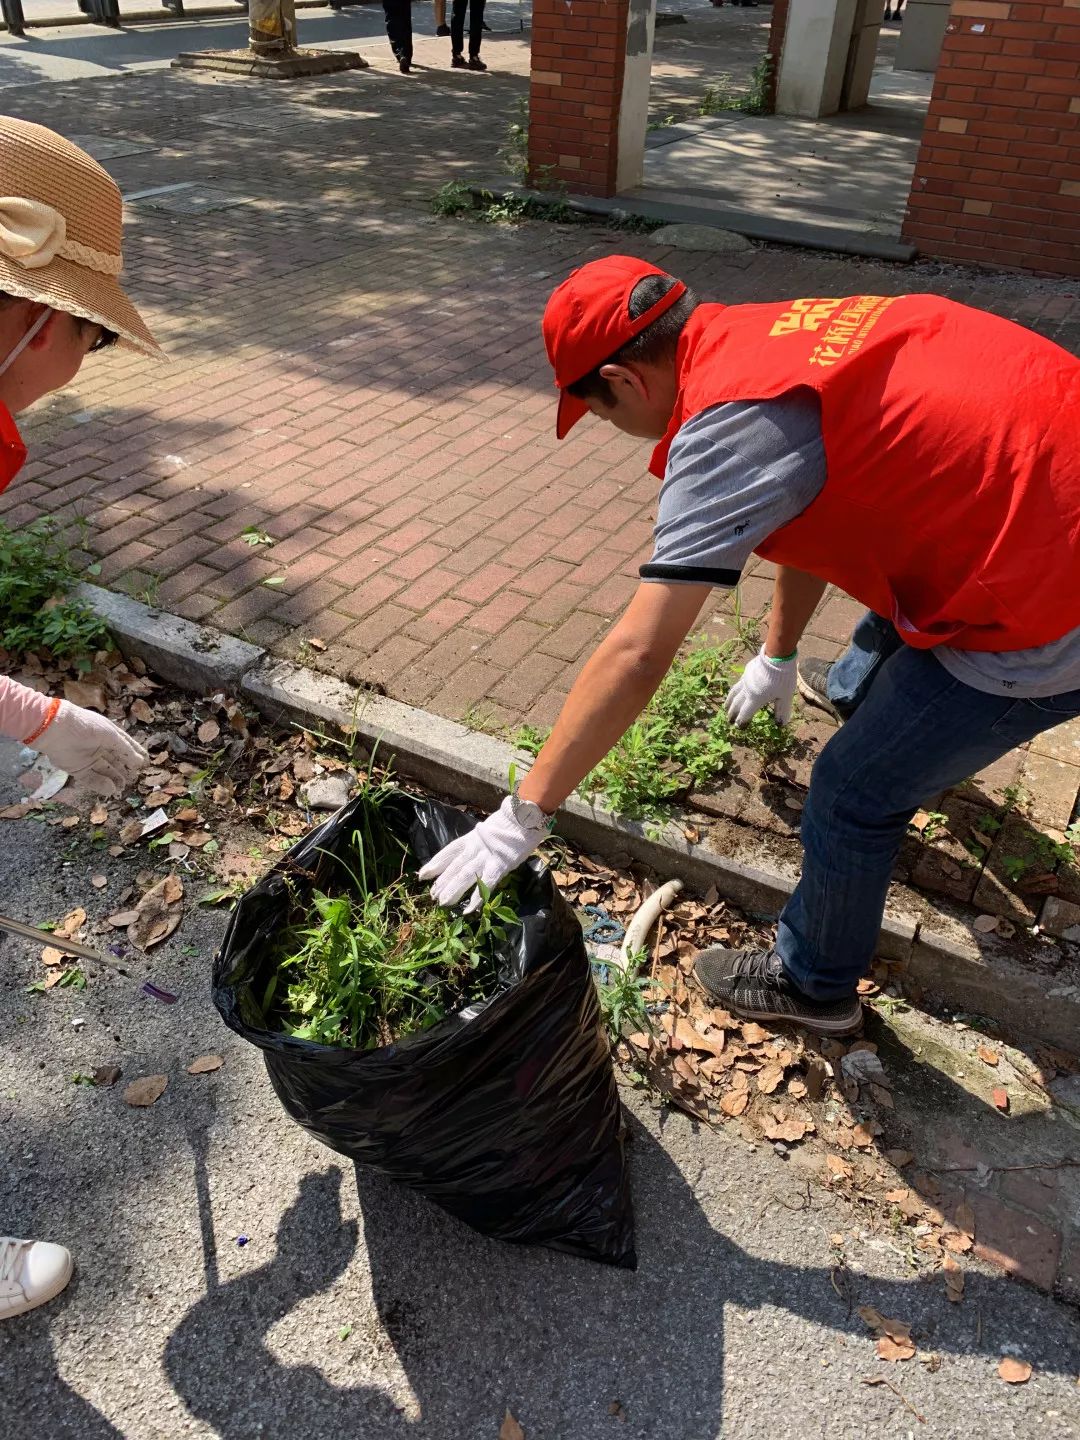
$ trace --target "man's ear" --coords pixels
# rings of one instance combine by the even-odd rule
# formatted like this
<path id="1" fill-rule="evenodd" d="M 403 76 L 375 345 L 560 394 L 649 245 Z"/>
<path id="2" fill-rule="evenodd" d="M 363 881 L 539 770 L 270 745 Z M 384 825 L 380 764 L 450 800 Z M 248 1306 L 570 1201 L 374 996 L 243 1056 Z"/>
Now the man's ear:
<path id="1" fill-rule="evenodd" d="M 599 372 L 600 376 L 611 383 L 618 384 L 628 384 L 641 399 L 648 399 L 648 387 L 642 374 L 634 367 L 616 363 L 602 365 Z"/>

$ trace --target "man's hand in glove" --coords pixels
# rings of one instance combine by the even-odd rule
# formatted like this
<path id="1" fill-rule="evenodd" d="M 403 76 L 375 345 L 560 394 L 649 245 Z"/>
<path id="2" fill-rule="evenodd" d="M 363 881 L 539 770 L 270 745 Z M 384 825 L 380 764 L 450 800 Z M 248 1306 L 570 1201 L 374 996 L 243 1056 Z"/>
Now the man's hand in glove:
<path id="1" fill-rule="evenodd" d="M 772 703 L 777 722 L 783 725 L 790 721 L 796 685 L 797 661 L 795 654 L 780 660 L 767 657 L 763 646 L 759 653 L 745 668 L 743 675 L 732 687 L 727 698 L 726 709 L 728 717 L 739 727 L 745 727 L 762 708 Z"/>
<path id="2" fill-rule="evenodd" d="M 506 797 L 497 811 L 482 821 L 469 833 L 449 843 L 421 868 L 418 878 L 434 880 L 431 894 L 438 904 L 448 906 L 458 901 L 470 887 L 474 887 L 464 913 L 470 913 L 481 906 L 480 884 L 490 891 L 538 848 L 549 832 L 549 826 L 539 807 L 511 796 Z"/>
<path id="3" fill-rule="evenodd" d="M 67 772 L 76 785 L 99 795 L 112 796 L 120 794 L 148 762 L 148 752 L 110 719 L 62 699 L 55 714 L 38 736 L 28 742 L 31 748 L 46 756 L 56 767 Z"/>

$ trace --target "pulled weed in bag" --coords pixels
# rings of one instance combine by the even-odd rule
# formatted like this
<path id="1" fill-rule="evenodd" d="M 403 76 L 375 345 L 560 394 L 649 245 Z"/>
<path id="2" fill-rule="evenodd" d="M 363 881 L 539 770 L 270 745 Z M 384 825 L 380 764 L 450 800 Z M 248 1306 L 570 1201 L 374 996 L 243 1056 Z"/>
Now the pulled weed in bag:
<path id="1" fill-rule="evenodd" d="M 262 1006 L 268 1027 L 318 1044 L 371 1050 L 431 1028 L 459 1008 L 488 999 L 499 984 L 499 949 L 518 916 L 506 892 L 484 896 L 480 909 L 469 917 L 437 905 L 411 871 L 408 849 L 390 832 L 379 812 L 393 786 L 368 784 L 355 818 L 356 825 L 343 855 L 321 854 L 310 901 L 294 903 L 296 912 L 278 939 Z"/>

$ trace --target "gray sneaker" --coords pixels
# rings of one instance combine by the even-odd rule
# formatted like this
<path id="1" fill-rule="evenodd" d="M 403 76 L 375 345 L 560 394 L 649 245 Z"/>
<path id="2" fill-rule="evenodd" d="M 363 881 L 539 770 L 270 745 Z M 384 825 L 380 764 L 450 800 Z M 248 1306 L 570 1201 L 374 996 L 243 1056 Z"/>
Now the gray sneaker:
<path id="1" fill-rule="evenodd" d="M 862 1005 L 857 993 L 832 1001 L 816 1001 L 800 992 L 786 976 L 780 958 L 772 951 L 732 950 L 717 946 L 699 952 L 693 969 L 700 985 L 714 1003 L 746 1019 L 788 1022 L 827 1036 L 848 1035 L 862 1026 Z"/>
<path id="2" fill-rule="evenodd" d="M 822 710 L 831 716 L 838 724 L 842 724 L 847 717 L 828 697 L 827 688 L 829 675 L 834 663 L 811 657 L 798 660 L 797 669 L 797 687 L 800 694 L 808 704 Z"/>

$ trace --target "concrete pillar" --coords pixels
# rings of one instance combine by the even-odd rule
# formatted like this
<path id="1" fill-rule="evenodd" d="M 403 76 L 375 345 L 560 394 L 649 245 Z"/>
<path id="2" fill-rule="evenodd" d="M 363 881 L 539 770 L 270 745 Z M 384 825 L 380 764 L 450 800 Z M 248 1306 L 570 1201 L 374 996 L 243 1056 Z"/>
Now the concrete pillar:
<path id="1" fill-rule="evenodd" d="M 872 80 L 884 13 L 885 0 L 857 0 L 856 10 L 841 95 L 841 110 L 860 109 L 868 103 L 870 85 Z"/>
<path id="2" fill-rule="evenodd" d="M 937 69 L 950 10 L 950 0 L 907 0 L 903 16 L 903 23 L 898 41 L 894 65 L 894 69 L 933 72 Z"/>
<path id="3" fill-rule="evenodd" d="M 855 25 L 858 0 L 797 0 L 789 8 L 786 31 L 777 84 L 776 109 L 778 113 L 814 118 L 834 113 L 840 109 L 850 47 Z"/>
<path id="4" fill-rule="evenodd" d="M 639 184 L 643 176 L 656 0 L 534 0 L 529 120 L 528 181 L 537 188 L 560 185 L 573 192 L 609 196 Z"/>

